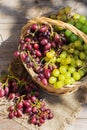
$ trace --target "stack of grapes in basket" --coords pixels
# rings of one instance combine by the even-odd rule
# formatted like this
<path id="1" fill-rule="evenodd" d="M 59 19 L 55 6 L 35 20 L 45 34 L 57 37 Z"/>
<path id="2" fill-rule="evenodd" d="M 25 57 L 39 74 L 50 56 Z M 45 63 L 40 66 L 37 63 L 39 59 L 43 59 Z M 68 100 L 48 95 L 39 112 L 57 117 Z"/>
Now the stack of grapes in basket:
<path id="1" fill-rule="evenodd" d="M 55 90 L 62 89 L 66 86 L 72 85 L 76 82 L 78 82 L 81 78 L 85 76 L 87 72 L 86 63 L 87 65 L 87 46 L 86 42 L 87 36 L 87 20 L 85 16 L 75 13 L 74 12 L 72 16 L 71 13 L 71 8 L 69 7 L 64 7 L 57 12 L 52 14 L 52 12 L 48 17 L 37 18 L 35 24 L 33 19 L 32 25 L 30 22 L 29 26 L 28 26 L 23 28 L 18 49 L 14 54 L 15 57 L 20 57 L 25 67 L 28 70 L 32 69 L 35 75 L 35 77 L 36 81 L 41 83 L 42 86 Z M 56 23 L 61 21 L 65 24 L 64 25 L 58 26 Z M 76 28 L 77 33 L 75 32 L 71 29 L 72 27 Z M 83 37 L 83 33 L 85 37 L 84 39 Z M 66 22 L 66 27 L 65 25 Z M 79 34 L 82 33 L 81 35 Z"/>

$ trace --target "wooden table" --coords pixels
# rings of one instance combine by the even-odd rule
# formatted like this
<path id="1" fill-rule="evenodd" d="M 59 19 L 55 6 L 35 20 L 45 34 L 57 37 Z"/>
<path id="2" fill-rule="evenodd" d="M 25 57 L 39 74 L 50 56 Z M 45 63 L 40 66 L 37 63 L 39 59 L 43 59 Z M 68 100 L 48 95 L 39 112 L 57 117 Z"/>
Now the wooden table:
<path id="1" fill-rule="evenodd" d="M 10 61 L 13 57 L 12 53 L 16 50 L 20 33 L 21 28 L 26 22 L 29 14 L 29 17 L 32 17 L 33 13 L 33 9 L 37 8 L 37 5 L 36 5 L 34 0 L 0 0 L 0 46 L 0 73 L 6 69 L 8 64 L 10 63 Z M 68 126 L 68 129 L 66 130 L 86 130 L 87 128 L 87 105 L 84 105 L 82 110 L 78 118 L 72 125 Z M 7 123 L 4 119 L 0 119 L 0 130 L 10 130 L 10 126 L 8 129 L 7 127 L 8 121 Z M 51 4 L 48 0 L 48 4 L 46 4 L 46 0 L 45 0 L 43 4 L 43 2 L 39 4 L 39 5 L 43 7 L 45 5 L 49 7 L 56 1 L 58 0 L 52 0 Z M 61 4 L 62 0 L 59 0 L 59 7 Z M 38 11 L 33 15 L 37 15 L 38 12 L 41 13 Z M 5 125 L 3 129 L 3 124 Z M 2 60 L 3 57 L 3 62 L 1 62 Z M 16 129 L 16 126 L 15 127 Z"/>

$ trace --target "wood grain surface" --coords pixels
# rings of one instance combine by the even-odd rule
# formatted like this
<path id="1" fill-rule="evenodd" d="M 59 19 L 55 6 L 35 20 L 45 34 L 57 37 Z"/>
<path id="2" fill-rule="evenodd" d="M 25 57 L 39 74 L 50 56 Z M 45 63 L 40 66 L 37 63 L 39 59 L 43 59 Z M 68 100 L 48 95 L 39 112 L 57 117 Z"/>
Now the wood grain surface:
<path id="1" fill-rule="evenodd" d="M 38 16 L 38 13 L 41 14 L 41 8 L 45 9 L 44 12 L 45 13 L 46 11 L 49 12 L 51 8 L 57 8 L 63 5 L 64 1 L 65 0 L 39 0 L 40 3 L 38 5 L 35 0 L 0 0 L 0 46 L 0 73 L 6 69 L 7 69 L 8 65 L 13 57 L 12 53 L 16 50 L 21 28 L 25 24 L 28 19 L 29 18 L 33 17 L 33 9 L 38 8 L 37 12 L 34 15 Z M 84 105 L 82 110 L 79 115 L 79 116 L 75 122 L 71 125 L 67 127 L 67 130 L 87 130 L 87 105 Z M 6 119 L 2 119 L 0 116 L 0 130 L 16 130 L 17 127 L 17 130 L 23 130 L 20 124 L 20 127 L 16 122 L 12 121 L 12 120 L 8 122 Z M 69 5 L 70 3 L 70 1 L 68 1 L 66 0 L 65 5 L 68 3 Z M 73 2 L 73 0 L 71 0 L 72 5 L 74 5 Z M 83 13 L 85 9 L 84 7 L 83 11 Z M 10 125 L 11 123 L 11 127 Z M 15 129 L 14 127 L 15 125 Z M 47 7 L 49 8 L 46 8 Z"/>

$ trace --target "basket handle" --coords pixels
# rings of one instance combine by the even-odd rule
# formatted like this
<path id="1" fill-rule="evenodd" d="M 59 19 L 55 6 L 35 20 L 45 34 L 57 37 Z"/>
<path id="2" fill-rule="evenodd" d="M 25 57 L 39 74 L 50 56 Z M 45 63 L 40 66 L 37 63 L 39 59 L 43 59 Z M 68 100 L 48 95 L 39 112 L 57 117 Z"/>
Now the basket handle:
<path id="1" fill-rule="evenodd" d="M 82 38 L 85 43 L 87 44 L 87 35 L 81 31 L 77 29 L 77 28 L 72 25 L 68 23 L 66 23 L 62 21 L 58 20 L 54 20 L 46 17 L 37 17 L 39 18 L 35 18 L 33 19 L 28 21 L 27 25 L 25 25 L 22 29 L 21 35 L 22 37 L 24 33 L 25 34 L 26 29 L 30 26 L 35 23 L 41 23 L 39 24 L 43 23 L 41 24 L 48 24 L 55 25 L 65 28 L 63 29 L 67 29 L 71 31 L 78 36 Z"/>

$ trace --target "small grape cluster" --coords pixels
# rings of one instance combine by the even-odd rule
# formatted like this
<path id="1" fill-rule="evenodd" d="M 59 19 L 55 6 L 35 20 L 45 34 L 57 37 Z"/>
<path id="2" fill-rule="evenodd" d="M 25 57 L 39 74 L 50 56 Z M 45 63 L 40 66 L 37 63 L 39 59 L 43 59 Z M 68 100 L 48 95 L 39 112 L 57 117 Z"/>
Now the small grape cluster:
<path id="1" fill-rule="evenodd" d="M 10 99 L 13 103 L 13 105 L 9 106 L 8 110 L 9 112 L 8 117 L 11 119 L 15 117 L 22 117 L 23 114 L 27 114 L 29 117 L 29 123 L 40 126 L 44 123 L 45 123 L 46 118 L 47 119 L 52 119 L 53 117 L 53 115 L 50 109 L 46 108 L 46 104 L 44 100 L 40 98 L 39 99 L 40 92 L 39 94 L 39 89 L 36 85 L 32 83 L 32 81 L 30 82 L 24 79 L 20 79 L 20 80 L 16 77 L 12 75 L 8 75 L 4 76 L 1 80 L 3 82 L 0 82 L 0 98 L 4 97 L 5 96 L 10 102 Z"/>
<path id="2" fill-rule="evenodd" d="M 59 8 L 61 9 L 57 12 L 59 13 L 54 13 L 48 16 L 52 19 L 55 19 L 63 21 L 65 21 L 65 23 L 70 16 L 71 12 L 72 11 L 70 6 L 66 6 L 66 7 Z"/>
<path id="3" fill-rule="evenodd" d="M 85 33 L 86 35 L 87 33 L 87 20 L 86 16 L 78 14 L 79 13 L 74 13 L 72 17 L 70 18 L 68 18 L 67 22 L 73 25 L 78 29 Z"/>

